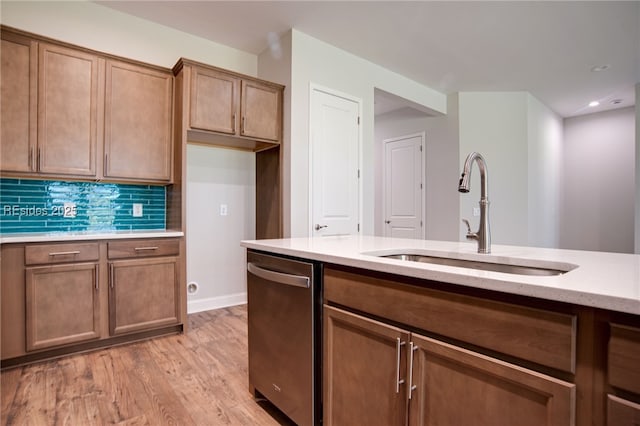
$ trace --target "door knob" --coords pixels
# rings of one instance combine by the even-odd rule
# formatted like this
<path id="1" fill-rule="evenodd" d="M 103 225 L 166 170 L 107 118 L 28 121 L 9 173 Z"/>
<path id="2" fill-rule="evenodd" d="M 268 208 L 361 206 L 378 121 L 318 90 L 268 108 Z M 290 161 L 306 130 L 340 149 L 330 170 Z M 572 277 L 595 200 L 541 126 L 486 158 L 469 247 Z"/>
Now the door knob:
<path id="1" fill-rule="evenodd" d="M 321 230 L 320 229 L 328 227 L 328 225 L 322 225 L 316 224 L 314 228 L 317 231 Z"/>
<path id="2" fill-rule="evenodd" d="M 387 224 L 390 224 L 392 222 L 389 220 L 385 220 L 386 225 Z"/>

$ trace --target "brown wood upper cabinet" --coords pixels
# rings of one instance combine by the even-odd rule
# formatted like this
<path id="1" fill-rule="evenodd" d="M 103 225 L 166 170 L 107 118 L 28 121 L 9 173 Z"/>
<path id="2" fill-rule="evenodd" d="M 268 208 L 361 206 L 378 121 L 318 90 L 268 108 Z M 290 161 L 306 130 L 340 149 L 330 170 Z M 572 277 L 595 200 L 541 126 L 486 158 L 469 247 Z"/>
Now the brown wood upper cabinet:
<path id="1" fill-rule="evenodd" d="M 1 108 L 0 137 L 0 170 L 4 171 L 29 173 L 36 170 L 33 156 L 37 146 L 37 43 L 28 38 L 3 31 L 1 44 L 0 97 Z"/>
<path id="2" fill-rule="evenodd" d="M 98 123 L 100 87 L 99 83 L 100 63 L 98 56 L 82 51 L 40 42 L 38 52 L 38 126 L 37 172 L 49 174 L 96 176 L 96 155 L 98 132 Z"/>
<path id="3" fill-rule="evenodd" d="M 101 80 L 100 63 L 98 56 L 82 51 L 42 42 L 37 42 L 21 35 L 2 31 L 2 160 L 0 164 L 2 171 L 51 175 L 69 175 L 87 177 L 96 177 L 96 156 L 98 144 L 98 122 Z"/>
<path id="4" fill-rule="evenodd" d="M 123 59 L 11 29 L 2 26 L 2 67 L 1 71 L 2 111 L 0 127 L 2 140 L 0 170 L 5 174 L 16 176 L 34 176 L 160 183 L 172 183 L 173 139 L 172 130 L 173 76 L 170 70 Z"/>
<path id="5" fill-rule="evenodd" d="M 171 181 L 171 172 L 172 139 L 171 132 L 172 90 L 172 73 L 112 60 L 108 60 L 106 64 L 105 125 L 105 142 L 104 177 L 109 178 L 151 181 Z"/>
<path id="6" fill-rule="evenodd" d="M 282 108 L 283 86 L 184 59 L 181 59 L 174 69 L 177 79 L 177 84 L 184 84 L 183 93 L 186 127 L 189 141 L 257 151 L 269 148 L 280 143 L 282 131 Z"/>

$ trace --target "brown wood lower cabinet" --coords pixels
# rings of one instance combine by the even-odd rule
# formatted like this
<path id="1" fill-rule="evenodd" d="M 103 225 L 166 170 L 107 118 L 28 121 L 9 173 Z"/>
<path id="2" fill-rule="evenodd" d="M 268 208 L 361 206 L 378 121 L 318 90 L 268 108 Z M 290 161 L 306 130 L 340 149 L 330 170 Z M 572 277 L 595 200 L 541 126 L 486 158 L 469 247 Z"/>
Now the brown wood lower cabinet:
<path id="1" fill-rule="evenodd" d="M 324 394 L 324 422 L 328 425 L 359 424 L 412 425 L 572 425 L 575 417 L 575 385 L 537 372 L 358 315 L 325 305 Z"/>
<path id="2" fill-rule="evenodd" d="M 608 395 L 607 404 L 607 426 L 636 426 L 640 425 L 640 404 L 625 400 L 612 395 Z"/>
<path id="3" fill-rule="evenodd" d="M 186 315 L 186 291 L 183 278 L 184 266 L 182 253 L 183 241 L 179 238 L 154 238 L 105 241 L 99 241 L 3 244 L 0 248 L 2 285 L 0 290 L 1 336 L 0 352 L 3 368 L 141 339 L 184 331 Z"/>
<path id="4" fill-rule="evenodd" d="M 406 386 L 399 381 L 406 378 L 406 359 L 400 353 L 406 354 L 406 345 L 409 339 L 409 333 L 398 328 L 325 305 L 323 312 L 324 316 L 324 335 L 323 422 L 327 425 L 404 425 L 406 420 Z"/>
<path id="5" fill-rule="evenodd" d="M 173 257 L 163 257 L 117 261 L 110 262 L 110 295 L 109 300 L 110 334 L 115 335 L 175 324 L 179 323 L 178 286 L 178 259 Z"/>
<path id="6" fill-rule="evenodd" d="M 82 263 L 52 266 L 32 267 L 26 269 L 26 349 L 29 351 L 100 338 L 99 292 L 98 281 L 98 263 Z"/>

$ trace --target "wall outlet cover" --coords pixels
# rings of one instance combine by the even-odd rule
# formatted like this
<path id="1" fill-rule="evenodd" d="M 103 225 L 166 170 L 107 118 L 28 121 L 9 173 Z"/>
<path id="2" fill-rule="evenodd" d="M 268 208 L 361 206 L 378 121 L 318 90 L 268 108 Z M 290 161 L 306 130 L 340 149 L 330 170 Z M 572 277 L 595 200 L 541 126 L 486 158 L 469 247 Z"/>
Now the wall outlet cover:
<path id="1" fill-rule="evenodd" d="M 135 203 L 133 204 L 132 213 L 133 217 L 142 217 L 143 215 L 143 205 L 139 203 Z"/>
<path id="2" fill-rule="evenodd" d="M 228 206 L 225 204 L 221 204 L 220 207 L 220 216 L 227 216 L 228 212 Z"/>

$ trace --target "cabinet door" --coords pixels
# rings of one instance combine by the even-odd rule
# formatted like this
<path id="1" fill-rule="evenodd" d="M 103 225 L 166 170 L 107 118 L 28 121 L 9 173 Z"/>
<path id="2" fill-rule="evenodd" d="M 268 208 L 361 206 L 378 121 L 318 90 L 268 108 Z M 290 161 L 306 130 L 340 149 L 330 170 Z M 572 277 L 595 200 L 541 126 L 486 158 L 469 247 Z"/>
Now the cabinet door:
<path id="1" fill-rule="evenodd" d="M 241 113 L 242 117 L 241 130 L 241 135 L 244 136 L 275 141 L 280 140 L 281 128 L 282 91 L 275 87 L 257 82 L 243 80 L 242 84 Z"/>
<path id="2" fill-rule="evenodd" d="M 190 128 L 212 131 L 223 133 L 232 134 L 237 134 L 236 126 L 239 94 L 239 80 L 227 74 L 192 66 L 191 74 Z"/>
<path id="3" fill-rule="evenodd" d="M 96 158 L 99 98 L 99 60 L 97 56 L 77 50 L 42 43 L 39 47 L 38 98 L 38 172 L 43 173 L 86 176 L 96 176 Z"/>
<path id="4" fill-rule="evenodd" d="M 640 404 L 637 404 L 612 395 L 607 395 L 607 426 L 635 426 L 640 425 Z"/>
<path id="5" fill-rule="evenodd" d="M 26 338 L 27 350 L 34 350 L 95 339 L 99 337 L 99 306 L 98 265 L 94 263 L 84 263 L 30 268 L 26 268 Z"/>
<path id="6" fill-rule="evenodd" d="M 324 305 L 324 379 L 323 387 L 324 395 L 323 406 L 324 424 L 329 425 L 404 425 L 406 421 L 406 389 L 404 381 L 406 374 L 405 356 L 408 339 L 408 334 L 400 329 Z"/>
<path id="7" fill-rule="evenodd" d="M 172 75 L 148 68 L 115 61 L 107 61 L 106 68 L 105 119 L 105 176 L 109 177 L 150 181 L 168 182 L 171 178 L 172 139 L 171 134 L 172 89 Z"/>
<path id="8" fill-rule="evenodd" d="M 110 263 L 110 294 L 109 301 L 110 323 L 110 333 L 114 335 L 154 328 L 178 323 L 178 263 L 178 259 L 174 257 L 155 258 L 117 261 Z"/>
<path id="9" fill-rule="evenodd" d="M 35 42 L 19 36 L 2 32 L 1 46 L 0 95 L 0 139 L 0 170 L 14 172 L 30 172 L 35 171 L 34 154 L 36 148 L 37 86 L 37 46 Z"/>
<path id="10" fill-rule="evenodd" d="M 533 426 L 550 425 L 565 426 L 573 424 L 575 415 L 575 385 L 514 365 L 432 339 L 413 334 L 411 341 L 413 359 L 409 361 L 413 368 L 410 384 L 415 386 L 409 401 L 410 425 L 505 425 Z"/>

